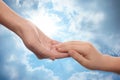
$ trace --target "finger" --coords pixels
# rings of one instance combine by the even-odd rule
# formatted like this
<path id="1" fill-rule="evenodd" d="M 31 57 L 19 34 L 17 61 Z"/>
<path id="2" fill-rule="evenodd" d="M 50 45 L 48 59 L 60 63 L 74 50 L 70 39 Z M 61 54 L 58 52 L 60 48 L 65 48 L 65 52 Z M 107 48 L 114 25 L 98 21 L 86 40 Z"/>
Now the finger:
<path id="1" fill-rule="evenodd" d="M 85 65 L 87 61 L 81 54 L 73 50 L 71 50 L 67 53 L 78 62 L 83 65 Z"/>
<path id="2" fill-rule="evenodd" d="M 59 59 L 66 58 L 70 57 L 69 54 L 65 53 L 62 53 L 49 57 L 51 60 Z"/>
<path id="3" fill-rule="evenodd" d="M 55 53 L 51 52 L 50 54 L 50 52 L 48 53 L 42 54 L 46 56 L 44 57 L 41 56 L 41 60 L 42 59 L 45 58 L 43 59 L 48 58 L 52 60 L 59 59 L 66 58 L 70 57 L 68 53 Z"/>
<path id="4" fill-rule="evenodd" d="M 49 58 L 54 55 L 51 54 L 54 54 L 50 51 L 42 51 L 37 54 L 35 55 L 40 59 L 42 59 Z"/>
<path id="5" fill-rule="evenodd" d="M 57 45 L 55 46 L 58 50 L 59 51 L 66 51 L 70 49 L 74 48 L 74 46 L 79 46 L 84 44 L 84 42 L 80 41 L 68 41 L 70 42 L 65 42 Z"/>
<path id="6" fill-rule="evenodd" d="M 35 56 L 39 59 L 46 59 L 47 57 L 45 55 L 39 54 Z"/>
<path id="7" fill-rule="evenodd" d="M 40 44 L 39 47 L 36 47 L 37 50 L 40 51 L 38 52 L 39 56 L 38 56 L 41 60 L 42 58 L 49 58 L 53 60 L 55 59 L 66 58 L 70 56 L 67 53 L 60 53 L 56 51 L 53 47 L 51 50 L 48 50 L 45 47 L 41 46 Z M 55 41 L 54 39 L 52 42 L 53 42 L 53 44 L 56 44 L 61 42 Z M 42 52 L 40 53 L 40 52 Z M 42 54 L 40 55 L 40 54 Z M 55 51 L 54 51 L 55 50 Z"/>
<path id="8" fill-rule="evenodd" d="M 70 44 L 66 42 L 64 43 L 53 46 L 59 51 L 62 52 L 68 52 L 68 50 L 72 48 L 72 44 L 71 46 Z"/>
<path id="9" fill-rule="evenodd" d="M 47 49 L 43 46 L 39 45 L 36 45 L 31 48 L 31 49 L 36 55 L 39 59 L 45 58 L 49 58 L 49 57 L 53 56 L 53 52 L 52 51 Z"/>
<path id="10" fill-rule="evenodd" d="M 57 59 L 64 58 L 70 57 L 69 56 L 69 54 L 67 53 L 62 53 L 55 50 L 55 49 L 56 48 L 52 49 L 52 53 L 53 53 L 51 57 L 53 57 Z"/>
<path id="11" fill-rule="evenodd" d="M 51 43 L 53 45 L 60 44 L 61 42 L 54 40 L 52 40 Z"/>
<path id="12" fill-rule="evenodd" d="M 82 45 L 86 43 L 82 41 L 68 41 L 70 42 L 65 42 L 58 45 L 56 46 L 59 47 L 63 47 L 67 45 Z"/>
<path id="13" fill-rule="evenodd" d="M 46 50 L 42 49 L 42 52 L 39 56 L 40 59 L 45 58 L 49 58 L 53 60 L 56 59 L 66 58 L 70 56 L 69 55 L 68 53 L 62 53 L 58 52 L 54 49 L 50 50 Z M 41 56 L 42 54 L 44 56 L 46 57 L 43 57 Z"/>
<path id="14" fill-rule="evenodd" d="M 57 58 L 53 57 L 48 58 L 54 61 L 54 60 Z"/>
<path id="15" fill-rule="evenodd" d="M 68 53 L 69 50 L 74 50 L 78 52 L 82 55 L 85 56 L 86 55 L 86 51 L 87 49 L 85 45 L 75 45 L 63 44 L 63 46 L 61 47 L 57 47 L 57 50 L 60 52 L 64 52 Z"/>
<path id="16" fill-rule="evenodd" d="M 70 57 L 68 53 L 59 53 L 59 54 L 55 56 L 56 58 L 57 59 L 66 58 Z"/>
<path id="17" fill-rule="evenodd" d="M 56 49 L 60 52 L 67 52 L 68 54 L 68 51 L 74 49 L 72 50 L 76 50 L 79 51 L 80 45 L 73 45 L 65 44 L 64 46 L 60 47 L 59 47 Z"/>

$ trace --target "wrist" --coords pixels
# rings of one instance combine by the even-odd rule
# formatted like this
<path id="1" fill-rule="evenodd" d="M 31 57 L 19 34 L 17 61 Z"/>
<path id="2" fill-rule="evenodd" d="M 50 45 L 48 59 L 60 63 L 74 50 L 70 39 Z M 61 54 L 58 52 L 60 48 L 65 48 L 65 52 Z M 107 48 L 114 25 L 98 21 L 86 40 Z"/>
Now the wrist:
<path id="1" fill-rule="evenodd" d="M 20 36 L 24 30 L 25 26 L 25 24 L 26 26 L 28 21 L 17 15 L 15 15 L 11 17 L 9 15 L 8 17 L 4 16 L 1 18 L 3 19 L 1 23 L 1 24 L 5 26 L 9 29 L 14 32 L 18 35 Z M 13 17 L 13 18 L 12 19 L 12 17 Z"/>
<path id="2" fill-rule="evenodd" d="M 21 20 L 18 21 L 20 22 L 15 22 L 15 26 L 14 24 L 15 28 L 11 31 L 14 31 L 18 36 L 22 37 L 23 34 L 28 30 L 27 27 L 29 27 L 29 23 L 28 25 L 29 21 L 25 19 L 21 19 Z"/>
<path id="3" fill-rule="evenodd" d="M 1 0 L 0 3 L 0 24 L 4 25 L 5 26 L 9 29 L 16 33 L 16 34 L 20 35 L 20 33 L 23 33 L 21 32 L 25 29 L 23 29 L 25 24 L 27 23 L 25 22 L 29 22 L 18 15 L 12 10 Z"/>
<path id="4" fill-rule="evenodd" d="M 98 70 L 108 71 L 112 72 L 116 72 L 116 73 L 120 72 L 120 66 L 119 68 L 120 62 L 120 58 L 114 57 L 107 55 L 103 55 L 102 62 L 104 64 L 102 64 L 100 69 Z"/>
<path id="5" fill-rule="evenodd" d="M 120 57 L 112 57 L 111 55 L 111 71 L 113 72 L 120 73 Z"/>

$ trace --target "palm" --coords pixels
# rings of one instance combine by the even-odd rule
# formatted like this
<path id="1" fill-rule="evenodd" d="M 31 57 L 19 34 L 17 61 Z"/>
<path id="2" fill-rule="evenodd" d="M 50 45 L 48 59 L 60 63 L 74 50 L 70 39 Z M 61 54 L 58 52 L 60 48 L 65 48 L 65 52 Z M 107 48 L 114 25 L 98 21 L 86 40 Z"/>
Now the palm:
<path id="1" fill-rule="evenodd" d="M 52 47 L 55 45 L 60 43 L 56 41 L 49 38 L 45 35 L 34 25 L 30 23 L 29 29 L 27 29 L 27 32 L 24 32 L 23 35 L 22 39 L 27 48 L 34 52 L 38 58 L 42 59 L 43 58 L 49 58 L 53 59 L 57 58 L 58 59 L 59 58 L 63 58 L 68 57 L 68 54 L 61 53 L 59 52 L 54 48 Z"/>

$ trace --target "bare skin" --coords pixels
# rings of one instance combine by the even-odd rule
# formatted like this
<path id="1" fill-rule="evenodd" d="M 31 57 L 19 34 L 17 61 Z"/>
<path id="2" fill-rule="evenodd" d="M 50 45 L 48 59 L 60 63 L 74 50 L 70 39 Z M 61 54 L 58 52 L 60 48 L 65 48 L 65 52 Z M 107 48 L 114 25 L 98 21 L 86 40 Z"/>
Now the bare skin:
<path id="1" fill-rule="evenodd" d="M 51 39 L 48 37 L 38 29 L 36 25 L 29 21 L 23 18 L 18 15 L 12 10 L 1 0 L 0 1 L 0 24 L 4 25 L 6 27 L 17 34 L 23 41 L 27 48 L 35 53 L 36 56 L 41 59 L 47 58 L 54 59 L 64 58 L 68 57 L 68 54 L 61 53 L 57 51 L 55 50 L 57 49 L 51 47 L 57 44 L 58 44 L 60 43 L 56 41 Z"/>
<path id="2" fill-rule="evenodd" d="M 68 42 L 62 43 L 56 46 L 54 47 L 56 47 L 58 51 L 62 52 L 66 52 L 67 53 L 78 62 L 82 65 L 89 69 L 96 70 L 101 70 L 113 72 L 120 73 L 120 66 L 119 68 L 120 62 L 120 58 L 118 57 L 114 57 L 107 55 L 103 55 L 91 44 L 87 42 L 77 41 L 72 41 Z"/>

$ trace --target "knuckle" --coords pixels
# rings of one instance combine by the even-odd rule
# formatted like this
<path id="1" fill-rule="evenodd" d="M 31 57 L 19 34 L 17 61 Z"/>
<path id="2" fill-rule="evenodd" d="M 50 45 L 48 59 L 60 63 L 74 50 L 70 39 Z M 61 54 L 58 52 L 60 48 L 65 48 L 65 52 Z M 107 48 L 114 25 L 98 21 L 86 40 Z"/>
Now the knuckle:
<path id="1" fill-rule="evenodd" d="M 93 46 L 91 43 L 87 42 L 86 41 L 85 45 L 88 50 L 90 50 L 94 47 Z"/>
<path id="2" fill-rule="evenodd" d="M 93 45 L 89 42 L 86 42 L 86 45 L 90 47 Z"/>

